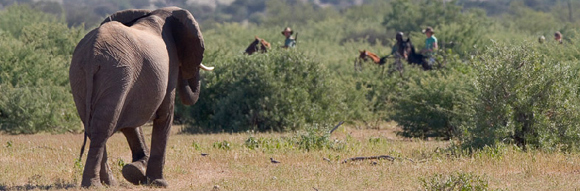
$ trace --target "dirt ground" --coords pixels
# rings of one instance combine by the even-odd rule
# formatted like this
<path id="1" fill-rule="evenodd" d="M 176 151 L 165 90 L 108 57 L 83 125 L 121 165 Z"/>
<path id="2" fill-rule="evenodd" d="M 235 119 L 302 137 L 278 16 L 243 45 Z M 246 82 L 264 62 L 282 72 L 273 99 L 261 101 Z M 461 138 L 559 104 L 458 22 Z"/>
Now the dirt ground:
<path id="1" fill-rule="evenodd" d="M 471 155 L 459 156 L 452 156 L 448 149 L 450 142 L 433 140 L 404 139 L 396 136 L 397 128 L 390 124 L 383 124 L 379 129 L 360 129 L 353 126 L 344 126 L 335 131 L 330 138 L 340 148 L 326 148 L 307 151 L 279 140 L 296 137 L 297 133 L 265 133 L 211 134 L 195 135 L 179 133 L 179 126 L 174 126 L 167 150 L 165 177 L 170 185 L 169 190 L 423 190 L 434 182 L 454 182 L 449 178 L 458 173 L 473 175 L 472 179 L 488 183 L 489 189 L 516 190 L 573 190 L 580 187 L 580 157 L 576 154 L 533 152 L 524 152 L 510 146 L 486 150 Z M 83 139 L 83 134 L 65 134 L 59 135 L 39 134 L 37 135 L 0 135 L 0 190 L 21 190 L 25 189 L 52 190 L 64 189 L 75 190 L 79 188 L 86 153 L 82 163 L 75 164 Z M 122 134 L 115 134 L 108 142 L 107 146 L 110 164 L 121 186 L 113 188 L 99 188 L 118 190 L 149 190 L 154 188 L 133 185 L 124 180 L 120 172 L 123 164 L 130 162 L 131 154 L 127 143 Z M 368 160 L 340 163 L 346 159 L 351 157 L 385 155 L 396 157 L 395 161 L 385 160 Z M 271 142 L 255 149 L 250 149 L 243 144 L 251 137 Z M 149 141 L 151 127 L 145 127 L 146 136 Z M 439 180 L 433 179 L 437 174 L 447 178 Z M 270 162 L 270 157 L 281 162 L 276 164 Z M 202 157 L 201 153 L 209 154 Z"/>

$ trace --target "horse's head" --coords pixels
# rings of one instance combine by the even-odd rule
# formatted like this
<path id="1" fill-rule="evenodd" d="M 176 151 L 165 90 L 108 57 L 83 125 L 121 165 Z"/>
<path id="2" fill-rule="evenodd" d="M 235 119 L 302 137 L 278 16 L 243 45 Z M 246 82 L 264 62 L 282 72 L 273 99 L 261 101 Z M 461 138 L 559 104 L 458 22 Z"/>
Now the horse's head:
<path id="1" fill-rule="evenodd" d="M 401 44 L 398 51 L 400 55 L 404 55 L 404 57 L 408 57 L 408 55 L 413 54 L 415 53 L 415 49 L 410 38 L 406 38 L 408 39 L 402 43 Z"/>
<path id="2" fill-rule="evenodd" d="M 363 51 L 359 50 L 360 55 L 359 53 L 359 59 L 363 59 L 366 60 L 367 56 L 366 58 L 367 54 L 367 51 L 365 50 L 361 50 Z"/>
<path id="3" fill-rule="evenodd" d="M 373 62 L 378 63 L 380 62 L 380 58 L 375 54 L 371 52 L 365 50 L 361 51 L 359 49 L 359 59 L 361 59 L 365 61 L 366 61 L 370 58 Z"/>
<path id="4" fill-rule="evenodd" d="M 265 52 L 266 50 L 271 48 L 271 47 L 270 43 L 263 39 L 259 39 L 261 45 L 261 49 Z"/>
<path id="5" fill-rule="evenodd" d="M 261 53 L 265 53 L 270 47 L 270 43 L 256 36 L 255 35 L 255 40 L 249 45 L 245 51 L 246 54 L 250 55 L 258 51 Z"/>

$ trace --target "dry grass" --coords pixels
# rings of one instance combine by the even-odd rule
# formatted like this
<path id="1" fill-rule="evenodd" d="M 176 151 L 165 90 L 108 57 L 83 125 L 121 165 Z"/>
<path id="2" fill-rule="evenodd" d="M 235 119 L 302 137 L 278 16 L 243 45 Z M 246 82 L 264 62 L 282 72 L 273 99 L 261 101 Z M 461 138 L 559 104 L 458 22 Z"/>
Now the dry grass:
<path id="1" fill-rule="evenodd" d="M 479 152 L 471 156 L 453 157 L 448 152 L 438 148 L 447 148 L 449 143 L 441 141 L 427 141 L 397 138 L 393 133 L 394 128 L 387 125 L 380 130 L 359 130 L 352 128 L 340 128 L 331 138 L 346 141 L 346 148 L 337 150 L 327 149 L 306 152 L 296 148 L 284 147 L 276 149 L 262 149 L 250 150 L 242 145 L 250 135 L 246 133 L 236 134 L 190 135 L 176 133 L 170 138 L 165 169 L 165 177 L 169 181 L 171 190 L 211 190 L 217 186 L 221 190 L 315 190 L 314 188 L 321 190 L 418 190 L 423 188 L 420 178 L 428 178 L 436 174 L 446 175 L 461 172 L 474 174 L 487 180 L 490 188 L 508 190 L 571 190 L 580 187 L 580 157 L 576 154 L 571 154 L 536 152 L 523 152 L 511 147 Z M 23 189 L 78 189 L 81 176 L 81 169 L 73 163 L 78 156 L 83 137 L 79 135 L 66 134 L 64 135 L 22 135 L 16 136 L 0 135 L 0 190 Z M 121 185 L 115 189 L 149 190 L 148 187 L 131 185 L 122 178 L 119 163 L 130 162 L 131 156 L 127 143 L 121 134 L 117 134 L 108 141 L 109 161 Z M 344 159 L 357 156 L 370 156 L 383 154 L 412 159 L 416 162 L 400 159 L 393 161 L 377 161 L 376 166 L 369 161 L 351 162 L 347 164 L 339 164 Z M 253 136 L 277 139 L 281 137 L 290 137 L 294 134 L 261 133 Z M 225 141 L 231 143 L 231 150 L 214 148 L 214 143 Z M 280 160 L 281 164 L 273 164 L 269 162 L 270 157 Z M 324 161 L 323 157 L 331 158 L 331 162 Z M 209 153 L 202 157 L 200 153 Z"/>

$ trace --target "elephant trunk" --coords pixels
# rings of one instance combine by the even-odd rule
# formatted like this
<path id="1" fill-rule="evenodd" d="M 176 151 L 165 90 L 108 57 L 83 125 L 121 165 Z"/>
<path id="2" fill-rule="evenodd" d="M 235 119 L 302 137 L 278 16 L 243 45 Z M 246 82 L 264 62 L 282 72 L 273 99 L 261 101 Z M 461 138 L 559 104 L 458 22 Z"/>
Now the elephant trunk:
<path id="1" fill-rule="evenodd" d="M 199 97 L 200 92 L 200 88 L 201 82 L 200 84 L 199 70 L 198 70 L 196 75 L 192 78 L 188 79 L 184 79 L 179 71 L 178 88 L 179 93 L 182 103 L 185 105 L 192 105 L 196 103 Z"/>

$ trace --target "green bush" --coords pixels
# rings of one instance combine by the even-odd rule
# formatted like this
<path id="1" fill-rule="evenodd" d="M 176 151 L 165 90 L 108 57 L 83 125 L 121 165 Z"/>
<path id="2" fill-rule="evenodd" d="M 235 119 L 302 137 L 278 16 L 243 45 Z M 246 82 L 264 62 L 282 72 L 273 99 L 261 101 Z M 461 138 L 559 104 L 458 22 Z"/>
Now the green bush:
<path id="1" fill-rule="evenodd" d="M 473 113 L 471 106 L 474 98 L 471 80 L 473 77 L 467 66 L 458 66 L 450 70 L 423 72 L 409 79 L 405 87 L 401 90 L 399 95 L 394 99 L 392 108 L 394 111 L 390 118 L 398 124 L 403 129 L 397 135 L 408 137 L 418 137 L 422 138 L 437 137 L 448 139 L 455 137 L 461 137 L 463 134 L 462 126 L 469 123 L 470 118 Z M 458 65 L 465 65 L 462 63 L 454 63 Z"/>
<path id="2" fill-rule="evenodd" d="M 231 150 L 231 143 L 225 140 L 220 142 L 218 141 L 219 142 L 214 142 L 213 145 L 214 148 L 219 149 L 225 150 L 227 151 Z"/>
<path id="3" fill-rule="evenodd" d="M 558 54 L 550 55 L 537 51 L 547 47 L 539 47 L 529 43 L 514 46 L 498 43 L 488 48 L 482 55 L 476 57 L 471 61 L 477 73 L 474 92 L 476 96 L 475 102 L 472 106 L 474 110 L 474 125 L 465 127 L 469 134 L 465 147 L 481 148 L 487 145 L 494 145 L 502 141 L 516 144 L 524 147 L 554 149 L 577 149 L 577 143 L 580 139 L 578 126 L 580 118 L 578 86 L 579 82 L 577 61 L 565 60 L 560 60 Z M 564 52 L 570 52 L 577 51 L 577 48 L 569 46 L 563 47 L 557 44 L 553 44 L 546 48 L 553 49 L 558 49 Z"/>
<path id="4" fill-rule="evenodd" d="M 330 138 L 330 134 L 326 128 L 321 128 L 315 125 L 315 126 L 306 128 L 306 130 L 296 132 L 293 136 L 289 137 L 267 138 L 257 138 L 251 135 L 244 143 L 243 146 L 251 150 L 255 150 L 260 149 L 264 152 L 265 151 L 271 151 L 277 149 L 292 149 L 296 148 L 304 151 L 321 150 L 325 149 L 342 150 L 346 148 L 346 141 L 332 140 Z"/>
<path id="5" fill-rule="evenodd" d="M 74 104 L 69 102 L 73 99 L 68 87 L 56 86 L 32 87 L 26 87 L 16 88 L 4 86 L 0 86 L 2 93 L 0 96 L 0 130 L 13 134 L 31 134 L 41 132 L 61 133 L 66 132 L 74 132 L 79 131 L 82 126 L 78 118 Z"/>
<path id="6" fill-rule="evenodd" d="M 231 59 L 225 59 L 223 64 L 215 63 L 219 68 L 210 73 L 205 73 L 204 80 L 204 85 L 201 91 L 200 99 L 192 109 L 186 130 L 190 132 L 211 132 L 216 131 L 237 132 L 249 130 L 264 131 L 278 131 L 302 129 L 305 125 L 317 123 L 322 124 L 334 124 L 341 115 L 341 109 L 340 104 L 343 98 L 336 91 L 336 85 L 328 80 L 329 72 L 313 60 L 297 52 L 291 51 L 272 51 L 267 54 L 233 56 Z"/>
<path id="7" fill-rule="evenodd" d="M 460 191 L 475 190 L 479 191 L 484 190 L 488 190 L 488 180 L 485 178 L 471 173 L 457 172 L 452 174 L 447 175 L 441 174 L 436 174 L 427 178 L 421 178 L 420 180 L 425 190 L 441 191 L 442 190 L 458 190 Z"/>
<path id="8" fill-rule="evenodd" d="M 347 112 L 348 116 L 348 119 L 354 122 L 363 122 L 366 127 L 371 128 L 377 128 L 380 121 L 389 120 L 388 116 L 395 112 L 392 108 L 393 101 L 399 94 L 405 83 L 403 78 L 401 78 L 400 73 L 396 71 L 388 65 L 378 67 L 373 63 L 368 62 L 362 63 L 364 68 L 361 72 L 355 72 L 349 76 L 343 76 L 342 79 L 335 79 L 338 80 L 343 80 L 346 88 L 345 88 L 344 92 L 347 96 L 347 102 L 344 104 L 349 108 Z M 409 69 L 409 64 L 404 66 Z M 407 75 L 408 71 L 404 74 Z M 392 64 L 391 62 L 386 64 Z"/>
<path id="9" fill-rule="evenodd" d="M 298 148 L 306 151 L 326 149 L 341 149 L 345 146 L 339 142 L 332 141 L 330 138 L 330 133 L 321 129 L 316 126 L 313 127 L 309 128 L 308 127 L 305 133 L 298 134 L 294 137 L 297 147 Z"/>
<path id="10" fill-rule="evenodd" d="M 69 29 L 63 22 L 57 22 L 53 16 L 32 11 L 26 6 L 10 6 L 6 11 L 0 12 L 0 19 L 13 18 L 9 23 L 13 25 L 7 26 L 0 22 L 0 32 L 5 30 L 9 33 L 0 33 L 0 93 L 0 130 L 13 134 L 46 132 L 59 133 L 73 131 L 78 131 L 82 128 L 70 91 L 68 76 L 68 70 L 71 56 L 75 46 L 85 32 L 81 29 Z"/>

